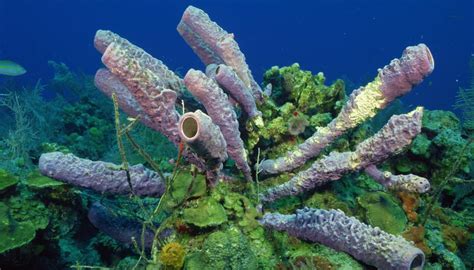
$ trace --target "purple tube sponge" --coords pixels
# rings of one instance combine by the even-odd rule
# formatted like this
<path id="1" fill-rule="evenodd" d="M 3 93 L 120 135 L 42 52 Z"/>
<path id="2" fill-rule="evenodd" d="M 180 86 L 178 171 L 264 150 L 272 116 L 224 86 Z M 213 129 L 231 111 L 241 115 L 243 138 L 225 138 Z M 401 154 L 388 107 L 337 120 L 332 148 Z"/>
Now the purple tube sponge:
<path id="1" fill-rule="evenodd" d="M 328 210 L 305 208 L 298 210 L 294 215 L 285 215 L 277 213 L 268 213 L 264 215 L 260 223 L 266 227 L 280 231 L 285 231 L 291 235 L 308 241 L 321 243 L 336 250 L 346 252 L 357 259 L 380 269 L 389 270 L 419 270 L 423 269 L 425 258 L 424 253 L 400 236 L 395 236 L 385 232 L 376 227 L 372 227 L 361 222 L 355 218 L 346 216 L 341 210 Z"/>
<path id="2" fill-rule="evenodd" d="M 434 60 L 427 46 L 423 44 L 415 46 L 407 47 L 404 51 L 401 58 L 392 60 L 391 63 L 378 71 L 378 75 L 375 80 L 365 86 L 353 91 L 348 101 L 342 109 L 338 116 L 331 121 L 327 127 L 318 129 L 313 135 L 300 145 L 295 150 L 288 152 L 286 156 L 273 160 L 266 160 L 260 164 L 259 168 L 263 174 L 275 174 L 295 169 L 301 166 L 308 160 L 318 155 L 320 151 L 348 130 L 375 116 L 378 111 L 384 108 L 396 98 L 405 94 L 432 72 L 434 68 Z"/>
<path id="3" fill-rule="evenodd" d="M 99 161 L 93 161 L 79 158 L 71 154 L 64 154 L 60 152 L 51 152 L 40 155 L 39 164 L 39 168 L 41 173 L 46 176 L 77 186 L 85 188 L 89 188 L 98 192 L 116 194 L 130 194 L 130 189 L 125 171 L 120 169 L 120 166 L 111 163 Z M 136 195 L 142 196 L 159 197 L 165 192 L 165 183 L 156 172 L 149 170 L 140 164 L 129 167 L 129 169 L 133 190 Z"/>
<path id="4" fill-rule="evenodd" d="M 244 83 L 247 88 L 251 89 L 255 99 L 259 102 L 263 101 L 262 91 L 258 84 L 256 83 L 246 62 L 244 54 L 241 51 L 237 43 L 234 39 L 234 35 L 227 32 L 209 18 L 209 16 L 202 10 L 190 5 L 185 11 L 178 25 L 177 30 L 187 43 L 206 66 L 212 64 L 225 64 L 233 69 L 239 77 Z"/>
<path id="5" fill-rule="evenodd" d="M 295 195 L 311 189 L 330 181 L 334 181 L 340 179 L 344 174 L 363 169 L 371 165 L 382 162 L 390 156 L 399 152 L 406 146 L 410 144 L 412 140 L 421 130 L 423 109 L 419 107 L 408 114 L 392 116 L 386 125 L 374 135 L 359 144 L 354 152 L 332 152 L 328 155 L 317 161 L 308 169 L 300 172 L 287 182 L 278 186 L 269 189 L 266 193 L 261 196 L 262 201 L 267 202 L 273 201 L 284 196 Z"/>
<path id="6" fill-rule="evenodd" d="M 141 116 L 140 121 L 146 126 L 153 129 L 156 128 L 156 124 L 146 115 L 136 100 L 132 95 L 127 87 L 121 83 L 119 79 L 108 70 L 104 68 L 100 68 L 96 73 L 94 82 L 97 88 L 110 98 L 115 91 L 117 98 L 119 106 L 128 116 L 136 118 L 136 117 Z"/>
<path id="7" fill-rule="evenodd" d="M 126 42 L 119 43 L 113 42 L 107 48 L 102 58 L 103 63 L 107 66 L 114 75 L 118 77 L 129 90 L 146 113 L 155 124 L 155 129 L 165 135 L 168 139 L 176 144 L 180 143 L 177 126 L 179 115 L 175 108 L 175 104 L 177 95 L 175 91 L 162 88 L 161 80 L 156 74 L 145 68 L 140 63 L 142 59 L 135 56 L 145 53 L 138 48 Z"/>
<path id="8" fill-rule="evenodd" d="M 118 241 L 127 244 L 132 244 L 134 238 L 140 248 L 141 244 L 143 224 L 128 217 L 119 215 L 98 202 L 95 202 L 88 211 L 88 220 L 98 229 Z M 150 229 L 146 228 L 143 235 L 144 245 L 145 248 L 151 248 L 154 240 L 154 232 Z"/>
<path id="9" fill-rule="evenodd" d="M 235 113 L 228 100 L 227 96 L 219 86 L 215 82 L 200 71 L 191 69 L 187 73 L 184 79 L 186 86 L 196 99 L 197 98 L 204 106 L 208 114 L 216 125 L 219 126 L 227 144 L 227 153 L 236 163 L 237 167 L 242 171 L 246 179 L 250 181 L 252 179 L 251 175 L 250 168 L 247 162 L 247 155 L 241 138 L 240 137 L 239 124 Z"/>
<path id="10" fill-rule="evenodd" d="M 107 30 L 98 30 L 95 35 L 94 44 L 98 51 L 105 54 L 109 45 L 116 44 L 114 49 L 121 48 L 115 53 L 122 53 L 121 62 L 121 66 L 116 66 L 112 72 L 120 78 L 125 85 L 131 90 L 131 88 L 141 88 L 149 93 L 153 91 L 160 91 L 164 89 L 170 89 L 176 91 L 180 96 L 184 88 L 183 80 L 170 70 L 167 67 L 163 62 L 155 58 L 142 49 L 136 46 L 127 40 L 112 32 Z M 134 81 L 135 78 L 140 81 Z"/>
<path id="11" fill-rule="evenodd" d="M 423 193 L 427 192 L 430 188 L 430 184 L 428 179 L 413 174 L 403 175 L 394 175 L 387 171 L 382 171 L 378 169 L 374 164 L 369 166 L 364 169 L 366 173 L 373 178 L 378 182 L 387 188 L 391 190 L 401 191 L 405 191 L 417 193 Z"/>
<path id="12" fill-rule="evenodd" d="M 184 114 L 180 119 L 179 124 L 179 134 L 182 140 L 189 145 L 200 158 L 205 161 L 207 177 L 209 182 L 213 184 L 219 180 L 223 163 L 227 159 L 226 146 L 226 142 L 218 126 L 213 123 L 211 118 L 200 110 Z"/>
<path id="13" fill-rule="evenodd" d="M 151 121 L 152 128 L 160 132 L 176 145 L 179 145 L 180 141 L 178 126 L 179 115 L 175 108 L 175 104 L 179 93 L 184 87 L 183 81 L 166 67 L 163 63 L 128 41 L 109 31 L 99 30 L 96 35 L 95 40 L 96 47 L 100 51 L 107 45 L 102 57 L 103 63 L 109 68 L 111 73 L 115 76 L 126 86 L 145 114 Z M 185 151 L 183 154 L 187 159 L 201 170 L 205 167 L 202 162 L 192 153 Z M 125 97 L 118 97 L 118 100 L 127 98 Z"/>
<path id="14" fill-rule="evenodd" d="M 263 127 L 263 121 L 261 117 L 262 113 L 258 111 L 255 100 L 252 94 L 250 89 L 244 83 L 234 71 L 233 69 L 223 64 L 217 66 L 215 70 L 215 79 L 219 85 L 225 91 L 234 99 L 239 103 L 247 114 L 251 119 L 259 119 L 255 121 L 258 123 L 260 127 Z"/>

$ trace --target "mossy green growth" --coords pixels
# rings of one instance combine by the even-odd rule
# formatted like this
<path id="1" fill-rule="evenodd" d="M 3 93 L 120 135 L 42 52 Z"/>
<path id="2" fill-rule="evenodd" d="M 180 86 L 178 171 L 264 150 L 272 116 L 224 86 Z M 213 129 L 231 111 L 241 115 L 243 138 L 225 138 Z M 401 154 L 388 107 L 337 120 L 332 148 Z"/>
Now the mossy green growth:
<path id="1" fill-rule="evenodd" d="M 175 178 L 172 182 L 171 189 L 171 199 L 167 202 L 169 207 L 174 207 L 178 205 L 187 199 L 196 198 L 200 197 L 206 194 L 207 187 L 206 180 L 204 176 L 200 174 L 193 175 L 189 171 L 185 170 L 178 173 Z"/>
<path id="2" fill-rule="evenodd" d="M 326 210 L 333 209 L 338 209 L 342 210 L 345 214 L 352 216 L 353 215 L 351 210 L 348 205 L 344 202 L 338 199 L 335 194 L 328 191 L 327 191 L 320 193 L 316 193 L 309 198 L 309 199 L 304 202 L 305 206 L 307 206 L 313 208 L 328 209 Z"/>
<path id="3" fill-rule="evenodd" d="M 365 221 L 372 226 L 376 226 L 389 233 L 394 234 L 399 234 L 404 231 L 407 223 L 407 218 L 404 211 L 392 196 L 384 192 L 369 192 L 371 193 L 366 193 L 362 196 L 358 198 L 358 202 L 364 211 Z"/>
<path id="4" fill-rule="evenodd" d="M 314 127 L 323 127 L 327 126 L 333 118 L 332 117 L 330 113 L 319 113 L 312 115 L 309 120 L 311 126 Z"/>
<path id="5" fill-rule="evenodd" d="M 46 142 L 41 144 L 41 151 L 42 153 L 55 152 L 60 152 L 66 154 L 68 154 L 72 152 L 66 147 L 62 145 L 56 144 L 58 143 L 52 143 Z"/>
<path id="6" fill-rule="evenodd" d="M 183 219 L 185 223 L 199 227 L 208 227 L 217 226 L 227 221 L 227 217 L 226 212 L 223 206 L 214 199 L 209 197 L 198 201 L 193 207 L 183 209 Z"/>
<path id="7" fill-rule="evenodd" d="M 4 252 L 24 245 L 32 241 L 36 237 L 35 228 L 31 222 L 27 221 L 23 222 L 19 222 L 14 219 L 11 214 L 7 205 L 1 202 L 0 203 L 0 254 Z"/>
<path id="8" fill-rule="evenodd" d="M 272 84 L 272 97 L 277 103 L 281 100 L 289 100 L 295 104 L 298 110 L 309 115 L 316 113 L 321 113 L 330 112 L 335 115 L 339 111 L 343 104 L 345 97 L 345 86 L 343 80 L 338 80 L 330 86 L 324 86 L 325 78 L 323 73 L 319 73 L 314 75 L 309 71 L 301 70 L 300 65 L 296 63 L 290 66 L 280 68 L 275 66 L 264 73 L 264 85 Z"/>
<path id="9" fill-rule="evenodd" d="M 224 231 L 218 231 L 209 235 L 204 242 L 201 254 L 202 254 L 201 260 L 205 263 L 205 268 L 200 269 L 244 269 L 248 270 L 257 269 L 258 265 L 256 255 L 251 251 L 250 244 L 246 237 L 242 234 L 238 228 L 232 227 Z"/>
<path id="10" fill-rule="evenodd" d="M 249 198 L 240 193 L 232 192 L 228 186 L 224 184 L 220 184 L 212 191 L 211 197 L 218 202 L 222 204 L 226 211 L 229 220 L 236 222 L 238 226 L 242 229 L 244 233 L 247 233 L 254 230 L 260 226 L 257 220 L 259 214 L 256 209 L 256 208 Z"/>
<path id="11" fill-rule="evenodd" d="M 422 127 L 423 131 L 428 132 L 426 133 L 433 134 L 431 133 L 437 134 L 441 132 L 446 129 L 450 129 L 459 132 L 461 131 L 461 126 L 460 121 L 453 112 L 449 111 L 437 110 L 425 110 L 423 114 L 422 123 Z"/>
<path id="12" fill-rule="evenodd" d="M 40 172 L 36 171 L 31 173 L 26 177 L 26 185 L 30 187 L 40 189 L 44 188 L 55 187 L 64 185 L 64 183 L 53 179 L 49 177 L 41 175 Z"/>
<path id="13" fill-rule="evenodd" d="M 438 149 L 443 151 L 443 155 L 438 159 L 431 161 L 440 168 L 440 169 L 435 178 L 442 178 L 449 173 L 450 170 L 455 167 L 455 163 L 459 163 L 459 169 L 465 172 L 465 173 L 469 173 L 469 162 L 474 159 L 474 144 L 470 144 L 470 146 L 466 149 L 464 149 L 468 142 L 462 137 L 460 133 L 450 129 L 446 129 L 439 133 L 431 142 L 438 147 Z"/>
<path id="14" fill-rule="evenodd" d="M 429 150 L 431 145 L 431 141 L 429 140 L 425 134 L 420 134 L 416 136 L 411 145 L 410 151 L 415 155 L 424 157 L 425 158 L 429 158 L 431 154 Z"/>
<path id="15" fill-rule="evenodd" d="M 292 117 L 290 117 L 287 125 L 288 129 L 288 131 L 291 135 L 296 136 L 303 133 L 308 125 L 310 124 L 308 116 L 302 113 L 296 112 L 294 112 Z"/>
<path id="16" fill-rule="evenodd" d="M 31 222 L 35 230 L 44 229 L 48 226 L 49 222 L 49 212 L 45 205 L 41 202 L 33 199 L 34 198 L 22 197 L 19 196 L 10 198 L 7 203 L 10 209 L 11 216 L 18 222 Z"/>
<path id="17" fill-rule="evenodd" d="M 0 191 L 4 190 L 12 186 L 16 185 L 19 181 L 18 177 L 14 176 L 6 171 L 7 170 L 0 169 Z"/>
<path id="18" fill-rule="evenodd" d="M 263 138 L 268 139 L 272 139 L 277 142 L 281 141 L 284 135 L 285 134 L 286 134 L 288 130 L 287 123 L 283 117 L 277 117 L 266 123 L 266 129 L 262 129 L 260 134 Z"/>

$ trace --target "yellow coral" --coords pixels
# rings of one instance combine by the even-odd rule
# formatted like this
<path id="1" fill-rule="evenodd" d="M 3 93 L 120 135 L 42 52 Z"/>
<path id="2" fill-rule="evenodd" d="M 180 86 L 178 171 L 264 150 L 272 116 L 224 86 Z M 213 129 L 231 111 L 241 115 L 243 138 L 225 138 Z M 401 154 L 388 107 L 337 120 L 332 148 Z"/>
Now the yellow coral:
<path id="1" fill-rule="evenodd" d="M 161 263 L 168 269 L 180 269 L 183 267 L 185 255 L 185 250 L 183 246 L 179 243 L 177 242 L 170 242 L 163 246 L 163 247 L 160 252 L 159 258 Z"/>

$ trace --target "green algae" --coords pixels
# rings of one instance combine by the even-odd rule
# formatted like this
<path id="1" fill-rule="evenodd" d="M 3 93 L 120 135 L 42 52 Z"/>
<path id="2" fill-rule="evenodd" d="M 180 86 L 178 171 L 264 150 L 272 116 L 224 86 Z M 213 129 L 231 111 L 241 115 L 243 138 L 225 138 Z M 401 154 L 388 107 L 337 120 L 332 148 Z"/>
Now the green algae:
<path id="1" fill-rule="evenodd" d="M 0 202 L 0 233 L 1 237 L 0 246 L 0 253 L 22 246 L 32 241 L 35 237 L 36 233 L 35 227 L 32 223 L 28 221 L 20 222 L 16 221 L 12 216 L 7 205 Z"/>
<path id="2" fill-rule="evenodd" d="M 206 227 L 210 227 L 217 226 L 227 221 L 227 216 L 224 207 L 215 200 L 211 198 L 204 198 L 206 199 L 199 200 L 194 207 L 186 208 L 183 211 L 183 219 L 185 223 L 193 225 L 201 228 Z"/>
<path id="3" fill-rule="evenodd" d="M 211 234 L 205 239 L 203 246 L 202 251 L 189 257 L 186 265 L 186 269 L 194 270 L 201 269 L 258 269 L 258 265 L 257 258 L 249 247 L 248 239 L 236 227 L 232 227 L 224 231 L 218 231 Z"/>
<path id="4" fill-rule="evenodd" d="M 321 113 L 330 112 L 335 115 L 342 106 L 342 102 L 345 97 L 345 86 L 343 80 L 338 80 L 330 86 L 325 86 L 325 75 L 321 72 L 315 75 L 309 71 L 305 71 L 301 69 L 298 63 L 289 66 L 280 68 L 275 66 L 265 72 L 264 77 L 264 85 L 272 84 L 272 98 L 277 101 L 280 100 L 289 100 L 295 104 L 297 109 L 304 113 Z"/>
<path id="5" fill-rule="evenodd" d="M 188 171 L 180 171 L 176 176 L 171 185 L 171 199 L 167 202 L 169 207 L 175 207 L 183 202 L 184 200 L 192 198 L 197 198 L 202 196 L 206 194 L 207 189 L 207 185 L 205 177 L 201 174 L 193 175 Z"/>
<path id="6" fill-rule="evenodd" d="M 403 209 L 399 205 L 392 196 L 383 192 L 369 192 L 358 198 L 358 203 L 364 210 L 365 221 L 369 224 L 378 227 L 387 232 L 393 234 L 399 234 L 404 231 L 408 220 Z"/>
<path id="7" fill-rule="evenodd" d="M 49 211 L 45 205 L 41 202 L 32 198 L 25 197 L 21 196 L 16 196 L 18 197 L 13 197 L 8 200 L 7 204 L 10 210 L 12 216 L 16 221 L 21 222 L 31 222 L 35 230 L 44 229 L 48 226 L 50 218 L 49 215 Z"/>
<path id="8" fill-rule="evenodd" d="M 55 187 L 64 185 L 64 183 L 53 179 L 49 177 L 41 175 L 38 171 L 37 171 L 30 173 L 27 177 L 25 182 L 28 187 L 40 189 L 44 188 Z"/>
<path id="9" fill-rule="evenodd" d="M 16 177 L 7 172 L 6 170 L 0 169 L 0 191 L 4 190 L 12 186 L 16 185 L 19 181 L 20 180 Z"/>
<path id="10" fill-rule="evenodd" d="M 414 155 L 420 156 L 424 158 L 428 158 L 432 155 L 431 154 L 429 150 L 432 142 L 431 142 L 425 134 L 420 134 L 416 136 L 411 145 L 410 150 Z"/>
<path id="11" fill-rule="evenodd" d="M 339 209 L 345 213 L 346 214 L 351 216 L 352 212 L 348 205 L 344 202 L 338 199 L 335 194 L 329 191 L 325 191 L 325 192 L 313 194 L 309 199 L 305 201 L 305 205 L 312 208 L 317 208 L 329 210 L 330 209 Z"/>

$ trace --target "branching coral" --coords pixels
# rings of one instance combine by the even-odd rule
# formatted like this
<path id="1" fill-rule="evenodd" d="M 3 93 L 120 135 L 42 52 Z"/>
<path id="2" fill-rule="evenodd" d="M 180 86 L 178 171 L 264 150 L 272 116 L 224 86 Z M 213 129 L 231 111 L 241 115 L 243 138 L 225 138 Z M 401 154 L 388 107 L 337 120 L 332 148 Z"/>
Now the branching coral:
<path id="1" fill-rule="evenodd" d="M 115 102 L 127 113 L 153 129 L 164 134 L 173 144 L 179 147 L 179 153 L 200 170 L 205 172 L 211 187 L 225 177 L 222 163 L 230 156 L 251 187 L 252 174 L 251 165 L 254 155 L 248 155 L 247 150 L 254 151 L 260 136 L 265 136 L 264 114 L 266 109 L 275 110 L 276 105 L 256 83 L 234 37 L 212 21 L 204 11 L 191 6 L 186 9 L 178 26 L 178 31 L 207 67 L 206 73 L 191 68 L 183 80 L 171 71 L 160 61 L 129 41 L 110 31 L 98 30 L 94 42 L 107 69 L 99 69 L 94 82 L 106 94 L 114 97 Z M 325 127 L 319 127 L 314 135 L 285 156 L 274 160 L 266 160 L 257 165 L 257 173 L 275 174 L 296 169 L 315 156 L 340 136 L 373 116 L 396 98 L 408 92 L 434 69 L 434 62 L 427 45 L 420 44 L 406 49 L 400 59 L 396 59 L 379 71 L 374 81 L 354 91 L 337 116 Z M 356 146 L 354 151 L 340 152 L 334 151 L 313 163 L 307 170 L 299 171 L 287 182 L 272 188 L 260 195 L 261 202 L 268 203 L 285 196 L 301 194 L 330 181 L 334 181 L 349 173 L 365 169 L 379 182 L 389 189 L 425 192 L 430 186 L 426 179 L 410 175 L 392 175 L 378 170 L 375 166 L 403 150 L 420 131 L 423 108 L 417 108 L 411 112 L 393 116 L 382 129 Z M 260 223 L 267 227 L 287 231 L 292 235 L 308 240 L 319 242 L 350 254 L 366 263 L 385 269 L 400 269 L 421 268 L 424 263 L 424 253 L 403 239 L 364 224 L 354 218 L 347 217 L 340 211 L 305 208 L 287 216 L 276 213 L 266 213 Z M 168 192 L 173 184 L 140 165 L 125 168 L 98 161 L 94 162 L 55 152 L 44 154 L 40 160 L 40 167 L 43 173 L 70 183 L 104 192 L 129 193 L 132 186 L 135 195 L 153 196 Z M 215 244 L 214 238 L 221 238 L 222 231 L 211 234 L 203 244 L 207 262 L 229 267 L 246 261 L 250 270 L 257 267 L 255 256 L 245 248 L 247 241 L 240 231 L 230 227 L 236 237 L 226 240 L 226 245 L 237 247 L 239 253 L 233 254 L 232 249 L 222 250 L 222 244 Z M 235 209 L 210 196 L 190 203 L 181 211 L 185 223 L 200 229 L 208 229 L 230 221 L 226 210 Z M 311 113 L 313 94 L 308 87 L 298 86 L 304 82 L 287 80 L 299 91 L 293 92 L 301 106 L 297 108 L 291 103 L 285 104 L 286 116 L 295 116 L 296 109 Z M 286 123 L 282 117 L 276 126 L 290 129 L 289 133 L 298 136 L 310 121 L 304 117 L 292 119 L 294 123 Z M 184 113 L 184 100 L 185 87 L 207 110 Z M 314 77 L 307 73 L 297 73 L 308 80 L 309 85 L 322 85 L 324 80 L 322 73 Z M 344 88 L 342 82 L 336 82 L 332 87 L 339 102 Z M 250 216 L 238 225 L 244 227 L 246 222 L 256 226 L 254 210 Z M 238 117 L 234 106 L 241 106 L 245 113 Z M 126 241 L 132 236 L 129 230 L 119 237 Z M 97 223 L 106 227 L 122 223 L 117 221 L 112 224 Z M 117 127 L 117 138 L 126 132 Z M 239 126 L 243 123 L 248 130 L 246 135 Z M 153 214 L 162 209 L 163 198 Z M 110 232 L 121 234 L 117 227 Z M 176 107 L 183 107 L 183 116 Z M 155 232 L 155 243 L 160 229 Z M 279 129 L 274 134 L 284 134 Z M 183 198 L 177 205 L 185 202 Z"/>

